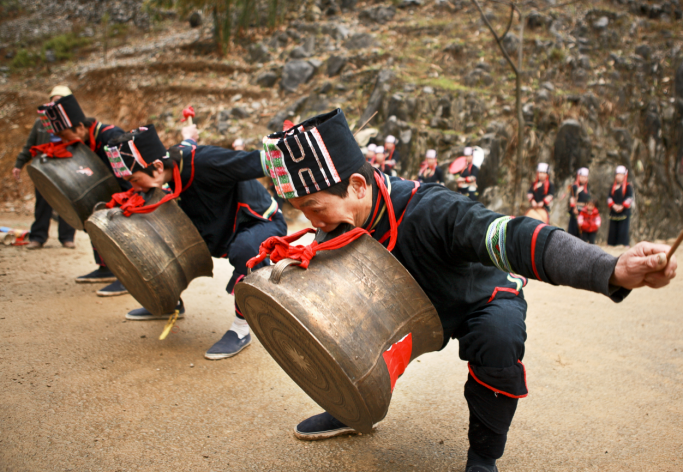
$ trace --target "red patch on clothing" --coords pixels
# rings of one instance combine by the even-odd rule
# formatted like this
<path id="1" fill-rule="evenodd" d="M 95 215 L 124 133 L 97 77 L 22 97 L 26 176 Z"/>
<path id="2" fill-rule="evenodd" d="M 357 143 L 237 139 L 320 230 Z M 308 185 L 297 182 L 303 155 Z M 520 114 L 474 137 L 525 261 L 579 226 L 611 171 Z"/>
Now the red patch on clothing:
<path id="1" fill-rule="evenodd" d="M 391 381 L 391 391 L 393 392 L 398 377 L 403 374 L 409 363 L 412 353 L 412 333 L 410 333 L 395 343 L 387 350 L 383 353 L 383 357 L 387 366 Z"/>

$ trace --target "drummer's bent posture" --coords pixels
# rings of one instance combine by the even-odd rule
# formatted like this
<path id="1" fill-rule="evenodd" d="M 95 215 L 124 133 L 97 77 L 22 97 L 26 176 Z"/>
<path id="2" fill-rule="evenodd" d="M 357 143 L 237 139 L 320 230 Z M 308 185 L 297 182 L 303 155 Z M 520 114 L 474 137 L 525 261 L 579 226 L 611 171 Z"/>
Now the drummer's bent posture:
<path id="1" fill-rule="evenodd" d="M 554 185 L 550 182 L 548 173 L 549 171 L 549 165 L 546 163 L 539 163 L 537 169 L 536 179 L 528 191 L 527 196 L 532 208 L 542 208 L 549 212 L 549 204 L 552 202 L 554 193 Z"/>
<path id="2" fill-rule="evenodd" d="M 104 150 L 104 145 L 111 139 L 124 133 L 122 129 L 113 125 L 104 124 L 93 118 L 87 118 L 74 95 L 68 95 L 42 106 L 38 109 L 46 126 L 50 127 L 51 132 L 56 134 L 66 143 L 76 140 L 83 142 L 103 161 L 107 168 L 111 170 L 110 165 Z M 114 296 L 127 294 L 127 290 L 114 276 L 98 253 L 94 251 L 95 261 L 99 269 L 75 279 L 77 283 L 96 283 L 111 282 L 111 284 L 97 291 L 98 296 Z M 125 180 L 118 178 L 119 185 L 125 190 L 131 187 Z"/>
<path id="3" fill-rule="evenodd" d="M 206 243 L 212 256 L 218 258 L 228 258 L 235 270 L 226 289 L 231 295 L 235 284 L 247 274 L 246 262 L 258 254 L 260 243 L 272 236 L 283 236 L 287 234 L 287 226 L 277 204 L 263 186 L 254 179 L 264 176 L 261 151 L 235 151 L 213 146 L 197 146 L 198 136 L 196 126 L 185 127 L 182 131 L 183 141 L 167 151 L 161 142 L 152 124 L 125 134 L 108 143 L 109 152 L 117 152 L 126 168 L 121 172 L 137 192 L 167 184 L 176 193 L 174 174 L 178 170 L 183 189 L 178 204 L 191 220 Z M 237 305 L 235 305 L 236 318 L 228 331 L 204 356 L 209 359 L 220 359 L 234 356 L 251 343 L 250 330 Z M 126 318 L 132 320 L 147 320 L 169 317 L 169 315 L 155 316 L 145 309 L 137 309 L 128 313 Z M 178 309 L 184 314 L 184 308 L 180 302 Z M 267 265 L 267 260 L 257 267 Z M 131 143 L 136 147 L 131 151 Z"/>
<path id="4" fill-rule="evenodd" d="M 279 192 L 306 216 L 322 235 L 342 232 L 353 226 L 367 229 L 377 241 L 394 246 L 391 252 L 413 276 L 434 304 L 442 322 L 446 343 L 451 337 L 459 340 L 459 357 L 469 362 L 469 375 L 464 389 L 470 412 L 468 470 L 495 471 L 495 463 L 503 454 L 509 428 L 519 400 L 528 394 L 523 363 L 524 356 L 526 303 L 521 290 L 529 277 L 557 285 L 566 285 L 603 294 L 616 302 L 622 301 L 634 287 L 663 287 L 675 276 L 676 260 L 666 261 L 668 246 L 642 243 L 616 258 L 555 228 L 526 217 L 513 218 L 495 213 L 473 201 L 440 185 L 416 183 L 386 176 L 366 164 L 340 109 L 314 118 L 285 132 L 268 136 L 264 141 L 270 173 Z M 354 432 L 326 412 L 305 420 L 296 427 L 295 434 L 301 439 L 316 440 Z M 389 207 L 383 195 L 388 195 L 393 208 Z"/>

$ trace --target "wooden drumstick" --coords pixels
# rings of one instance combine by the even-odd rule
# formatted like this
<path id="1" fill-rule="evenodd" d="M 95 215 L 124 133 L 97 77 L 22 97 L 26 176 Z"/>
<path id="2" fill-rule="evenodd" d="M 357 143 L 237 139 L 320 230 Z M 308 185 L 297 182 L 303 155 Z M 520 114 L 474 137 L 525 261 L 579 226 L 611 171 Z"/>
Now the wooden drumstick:
<path id="1" fill-rule="evenodd" d="M 667 255 L 667 263 L 673 255 L 683 240 L 683 229 L 679 234 L 678 236 Z"/>

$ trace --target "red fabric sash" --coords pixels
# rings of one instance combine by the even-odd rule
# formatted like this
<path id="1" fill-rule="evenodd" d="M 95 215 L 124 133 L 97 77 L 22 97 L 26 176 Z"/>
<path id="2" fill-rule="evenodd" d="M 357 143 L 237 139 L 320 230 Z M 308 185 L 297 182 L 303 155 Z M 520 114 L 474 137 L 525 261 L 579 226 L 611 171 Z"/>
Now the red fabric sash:
<path id="1" fill-rule="evenodd" d="M 306 234 L 317 232 L 312 228 L 305 229 L 285 237 L 270 237 L 260 245 L 259 254 L 248 261 L 246 267 L 252 268 L 270 256 L 271 261 L 276 263 L 281 260 L 287 258 L 293 259 L 301 262 L 300 267 L 307 269 L 311 261 L 318 251 L 339 249 L 354 241 L 364 234 L 370 233 L 361 227 L 357 227 L 352 230 L 323 243 L 319 243 L 315 241 L 308 245 L 299 245 L 293 246 L 289 244 Z M 387 250 L 392 251 L 395 246 L 397 237 L 397 223 L 391 200 L 383 178 L 375 173 L 375 179 L 387 206 L 387 211 L 390 221 L 390 240 Z"/>
<path id="2" fill-rule="evenodd" d="M 50 142 L 40 145 L 30 147 L 30 152 L 33 157 L 41 153 L 50 158 L 70 158 L 74 155 L 65 148 L 78 142 L 80 140 L 75 140 L 67 143 L 62 141 L 58 142 Z"/>
<path id="3" fill-rule="evenodd" d="M 194 162 L 196 146 L 192 146 L 191 174 L 190 179 L 184 188 L 182 184 L 179 167 L 177 164 L 173 170 L 174 185 L 175 191 L 166 195 L 158 202 L 154 204 L 146 205 L 143 197 L 133 189 L 124 192 L 113 194 L 111 199 L 105 206 L 110 209 L 116 206 L 120 207 L 123 212 L 124 216 L 129 217 L 133 214 L 144 214 L 149 213 L 165 203 L 176 198 L 192 184 L 195 171 Z"/>

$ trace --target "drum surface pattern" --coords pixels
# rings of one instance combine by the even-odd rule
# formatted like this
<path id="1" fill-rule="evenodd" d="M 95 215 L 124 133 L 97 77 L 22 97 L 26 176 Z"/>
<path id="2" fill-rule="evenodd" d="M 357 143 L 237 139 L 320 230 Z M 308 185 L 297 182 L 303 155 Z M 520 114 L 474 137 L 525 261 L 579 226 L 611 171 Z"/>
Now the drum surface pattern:
<path id="1" fill-rule="evenodd" d="M 360 411 L 368 411 L 357 389 L 338 364 L 314 337 L 278 304 L 265 295 L 249 289 L 249 293 L 244 299 L 245 309 L 257 323 L 251 325 L 264 346 L 280 365 L 307 393 L 314 400 L 336 418 L 345 423 L 358 423 L 366 414 Z"/>

